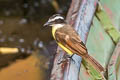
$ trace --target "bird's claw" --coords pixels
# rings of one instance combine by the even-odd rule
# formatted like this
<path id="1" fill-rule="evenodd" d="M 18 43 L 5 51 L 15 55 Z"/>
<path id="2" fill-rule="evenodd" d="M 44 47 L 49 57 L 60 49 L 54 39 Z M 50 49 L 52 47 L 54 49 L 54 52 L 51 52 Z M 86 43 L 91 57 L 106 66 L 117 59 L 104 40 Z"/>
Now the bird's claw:
<path id="1" fill-rule="evenodd" d="M 69 62 L 73 61 L 71 62 L 75 63 L 75 60 L 71 57 L 73 57 L 73 55 L 71 56 L 67 56 L 66 58 L 66 56 L 62 59 L 63 60 L 58 63 L 59 64 Z"/>

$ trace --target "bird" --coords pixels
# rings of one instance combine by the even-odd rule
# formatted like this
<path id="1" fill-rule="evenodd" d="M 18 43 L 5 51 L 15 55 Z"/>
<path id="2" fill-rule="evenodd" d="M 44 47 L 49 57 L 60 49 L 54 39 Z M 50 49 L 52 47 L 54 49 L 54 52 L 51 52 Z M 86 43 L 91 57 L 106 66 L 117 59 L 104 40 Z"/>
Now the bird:
<path id="1" fill-rule="evenodd" d="M 97 71 L 102 72 L 104 71 L 104 69 L 101 65 L 101 64 L 98 63 L 93 57 L 89 55 L 87 49 L 85 45 L 82 41 L 79 35 L 72 26 L 65 21 L 64 17 L 60 14 L 55 14 L 49 18 L 47 22 L 42 26 L 47 27 L 49 26 L 52 27 L 52 35 L 54 39 L 58 45 L 59 46 L 67 53 L 71 56 L 75 54 L 77 54 L 77 55 L 82 57 L 85 61 L 92 65 Z"/>

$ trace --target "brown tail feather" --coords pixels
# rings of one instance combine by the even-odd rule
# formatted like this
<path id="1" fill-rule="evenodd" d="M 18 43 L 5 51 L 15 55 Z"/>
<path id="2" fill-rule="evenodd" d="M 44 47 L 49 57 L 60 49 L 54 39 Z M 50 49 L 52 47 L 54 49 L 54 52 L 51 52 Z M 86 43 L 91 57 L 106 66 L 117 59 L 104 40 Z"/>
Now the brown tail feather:
<path id="1" fill-rule="evenodd" d="M 104 68 L 92 57 L 88 55 L 86 58 L 89 63 L 97 70 L 100 72 L 103 72 L 104 70 Z"/>

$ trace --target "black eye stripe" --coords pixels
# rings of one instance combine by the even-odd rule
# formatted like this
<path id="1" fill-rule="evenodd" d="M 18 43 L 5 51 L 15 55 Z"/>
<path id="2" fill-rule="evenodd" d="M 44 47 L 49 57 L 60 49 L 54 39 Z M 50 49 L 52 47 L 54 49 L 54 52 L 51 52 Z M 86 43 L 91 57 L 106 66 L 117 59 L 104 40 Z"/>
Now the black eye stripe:
<path id="1" fill-rule="evenodd" d="M 62 24 L 66 23 L 65 20 L 61 19 L 57 19 L 57 20 L 50 22 L 53 24 Z"/>
<path id="2" fill-rule="evenodd" d="M 54 22 L 59 23 L 63 23 L 65 21 L 62 19 L 58 19 Z"/>

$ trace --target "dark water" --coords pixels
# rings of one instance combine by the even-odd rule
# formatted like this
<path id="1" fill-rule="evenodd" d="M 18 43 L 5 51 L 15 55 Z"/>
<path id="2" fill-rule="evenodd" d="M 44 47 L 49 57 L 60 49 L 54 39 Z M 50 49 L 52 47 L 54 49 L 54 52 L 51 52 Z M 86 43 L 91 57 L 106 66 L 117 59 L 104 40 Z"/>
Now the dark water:
<path id="1" fill-rule="evenodd" d="M 0 0 L 0 48 L 4 47 L 7 48 L 15 48 L 19 49 L 19 52 L 15 53 L 0 53 L 0 80 L 48 80 L 50 75 L 51 67 L 52 69 L 52 64 L 54 57 L 55 54 L 54 53 L 56 49 L 57 46 L 51 35 L 51 28 L 42 29 L 43 26 L 42 25 L 47 21 L 49 17 L 55 13 L 60 13 L 64 15 L 66 15 L 68 9 L 70 4 L 71 0 Z"/>

